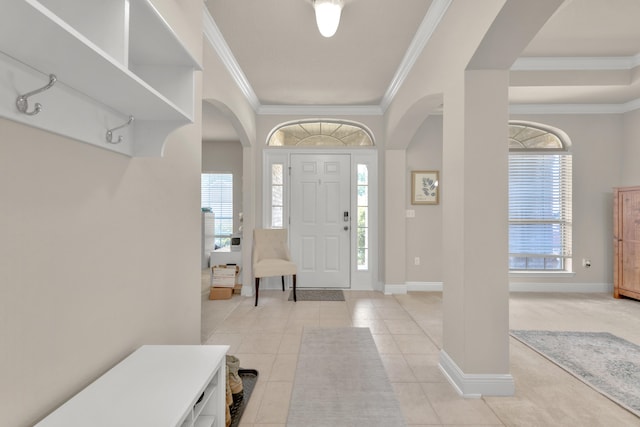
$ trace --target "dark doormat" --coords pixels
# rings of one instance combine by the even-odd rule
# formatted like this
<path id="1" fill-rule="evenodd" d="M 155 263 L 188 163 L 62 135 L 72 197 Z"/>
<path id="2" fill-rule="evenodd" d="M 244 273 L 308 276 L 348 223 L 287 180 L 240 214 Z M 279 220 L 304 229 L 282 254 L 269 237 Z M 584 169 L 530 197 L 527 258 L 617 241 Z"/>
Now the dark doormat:
<path id="1" fill-rule="evenodd" d="M 252 392 L 256 384 L 258 376 L 258 371 L 253 369 L 244 369 L 240 368 L 238 373 L 242 380 L 243 386 L 242 392 L 234 396 L 233 403 L 230 407 L 231 419 L 230 427 L 236 427 L 239 425 L 241 417 L 249 401 Z"/>
<path id="2" fill-rule="evenodd" d="M 344 294 L 342 290 L 338 290 L 316 289 L 297 289 L 296 292 L 297 301 L 345 301 Z M 291 301 L 293 300 L 293 291 L 291 291 L 288 300 Z"/>

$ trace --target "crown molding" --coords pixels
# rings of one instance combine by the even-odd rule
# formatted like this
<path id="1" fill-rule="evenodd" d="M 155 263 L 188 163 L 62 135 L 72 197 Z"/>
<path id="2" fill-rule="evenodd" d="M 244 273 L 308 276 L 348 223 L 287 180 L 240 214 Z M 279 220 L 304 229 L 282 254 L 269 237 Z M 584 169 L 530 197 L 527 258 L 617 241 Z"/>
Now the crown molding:
<path id="1" fill-rule="evenodd" d="M 203 32 L 206 38 L 212 46 L 229 72 L 243 94 L 255 112 L 257 112 L 260 106 L 260 102 L 252 87 L 223 37 L 213 18 L 210 14 L 208 10 L 204 7 L 203 20 Z"/>
<path id="2" fill-rule="evenodd" d="M 624 112 L 628 112 L 633 111 L 640 109 L 640 99 L 636 99 L 622 104 L 624 106 L 625 110 Z"/>
<path id="3" fill-rule="evenodd" d="M 262 105 L 223 37 L 213 18 L 205 7 L 203 15 L 203 34 L 214 49 L 256 114 L 263 115 L 312 115 L 335 116 L 355 115 L 366 116 L 383 116 L 446 12 L 453 0 L 434 0 L 421 24 L 379 105 Z M 640 54 L 634 56 L 620 57 L 520 57 L 514 63 L 510 71 L 617 70 L 630 70 L 640 65 Z M 640 109 L 640 98 L 621 104 L 512 104 L 509 108 L 509 114 L 621 114 Z"/>
<path id="4" fill-rule="evenodd" d="M 256 112 L 261 115 L 313 115 L 336 116 L 352 115 L 371 116 L 380 116 L 385 113 L 379 105 L 290 105 L 261 105 Z"/>
<path id="5" fill-rule="evenodd" d="M 516 59 L 510 71 L 583 71 L 612 70 L 632 70 L 640 65 L 640 54 L 632 56 L 620 57 L 523 57 Z M 621 114 L 640 109 L 640 98 L 620 104 L 512 104 L 509 108 L 510 114 Z"/>
<path id="6" fill-rule="evenodd" d="M 387 90 L 379 105 L 356 106 L 358 105 L 341 106 L 273 105 L 262 105 L 226 42 L 209 11 L 205 9 L 203 15 L 203 31 L 206 38 L 218 54 L 223 63 L 255 112 L 259 114 L 271 115 L 282 114 L 324 114 L 347 115 L 383 115 L 406 78 L 442 18 L 453 0 L 434 0 L 427 12 Z"/>
<path id="7" fill-rule="evenodd" d="M 434 0 L 430 6 L 409 47 L 403 58 L 403 59 L 390 84 L 382 99 L 380 106 L 383 112 L 387 109 L 408 75 L 429 40 L 446 12 L 451 4 L 453 0 Z"/>
<path id="8" fill-rule="evenodd" d="M 620 57 L 522 57 L 517 59 L 511 68 L 511 71 L 582 71 L 605 70 L 630 70 L 640 65 L 640 54 L 634 56 Z"/>

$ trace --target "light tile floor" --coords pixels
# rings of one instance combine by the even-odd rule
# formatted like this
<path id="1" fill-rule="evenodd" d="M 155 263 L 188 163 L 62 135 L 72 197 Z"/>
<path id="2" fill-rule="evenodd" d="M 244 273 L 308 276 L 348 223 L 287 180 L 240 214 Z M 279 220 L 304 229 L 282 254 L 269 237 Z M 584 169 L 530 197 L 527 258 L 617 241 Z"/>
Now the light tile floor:
<path id="1" fill-rule="evenodd" d="M 486 397 L 479 399 L 465 399 L 457 395 L 438 368 L 438 353 L 442 343 L 442 294 L 435 292 L 410 293 L 406 295 L 388 296 L 375 292 L 345 291 L 346 302 L 287 302 L 288 292 L 261 290 L 259 307 L 253 307 L 253 299 L 236 295 L 230 300 L 202 302 L 202 343 L 230 345 L 230 353 L 239 357 L 242 367 L 258 369 L 259 379 L 240 423 L 243 427 L 268 427 L 285 426 L 302 331 L 305 326 L 324 327 L 346 326 L 369 327 L 397 396 L 407 423 L 413 426 L 640 426 L 640 419 L 615 404 L 512 338 L 510 339 L 511 371 L 516 383 L 516 395 L 511 397 Z M 516 329 L 540 329 L 608 331 L 640 345 L 640 302 L 631 300 L 614 300 L 611 296 L 602 294 L 521 294 L 512 294 L 510 305 L 510 327 Z"/>

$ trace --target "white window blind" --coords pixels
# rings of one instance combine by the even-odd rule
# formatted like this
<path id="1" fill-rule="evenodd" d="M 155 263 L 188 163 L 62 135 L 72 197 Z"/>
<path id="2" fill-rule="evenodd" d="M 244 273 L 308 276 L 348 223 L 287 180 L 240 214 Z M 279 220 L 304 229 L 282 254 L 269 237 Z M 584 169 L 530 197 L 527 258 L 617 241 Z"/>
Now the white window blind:
<path id="1" fill-rule="evenodd" d="M 215 242 L 216 248 L 222 247 L 230 245 L 230 237 L 233 232 L 233 174 L 227 173 L 203 173 L 201 176 L 201 206 L 204 208 L 210 208 L 215 215 Z"/>
<path id="2" fill-rule="evenodd" d="M 571 257 L 572 227 L 572 157 L 567 152 L 538 154 L 526 153 L 509 154 L 509 251 L 510 255 L 509 268 L 517 270 L 566 270 L 565 260 Z"/>

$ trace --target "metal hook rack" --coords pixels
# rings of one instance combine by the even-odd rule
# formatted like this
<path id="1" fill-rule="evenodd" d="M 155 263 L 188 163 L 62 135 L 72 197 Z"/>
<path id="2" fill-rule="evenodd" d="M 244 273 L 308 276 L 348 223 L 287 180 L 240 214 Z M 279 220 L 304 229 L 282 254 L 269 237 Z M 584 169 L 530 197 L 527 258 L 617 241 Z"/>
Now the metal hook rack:
<path id="1" fill-rule="evenodd" d="M 42 109 L 42 105 L 36 102 L 33 111 L 28 111 L 28 97 L 32 96 L 47 90 L 51 88 L 57 80 L 57 77 L 53 74 L 49 74 L 49 83 L 43 87 L 19 96 L 16 100 L 16 105 L 19 111 L 25 114 L 30 115 L 35 115 L 39 113 Z"/>
<path id="2" fill-rule="evenodd" d="M 113 139 L 113 131 L 120 129 L 129 125 L 134 121 L 134 117 L 130 114 L 129 119 L 126 123 L 125 123 L 121 125 L 114 128 L 110 129 L 106 132 L 106 139 L 108 143 L 115 144 L 121 143 L 123 141 L 123 137 L 122 135 L 118 136 L 118 138 L 115 142 Z"/>

